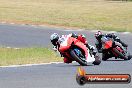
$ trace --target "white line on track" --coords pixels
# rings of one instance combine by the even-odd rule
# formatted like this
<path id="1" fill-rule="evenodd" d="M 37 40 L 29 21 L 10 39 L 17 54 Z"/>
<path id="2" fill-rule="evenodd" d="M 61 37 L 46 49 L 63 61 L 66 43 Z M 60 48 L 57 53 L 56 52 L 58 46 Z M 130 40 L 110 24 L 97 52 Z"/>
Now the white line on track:
<path id="1" fill-rule="evenodd" d="M 122 32 L 122 34 L 130 34 L 130 32 Z"/>
<path id="2" fill-rule="evenodd" d="M 76 29 L 76 30 L 74 30 L 70 28 L 66 28 L 65 30 L 62 30 L 61 28 L 58 27 L 53 27 L 53 28 L 57 28 L 56 30 L 60 30 L 60 31 L 84 31 L 85 29 Z M 118 33 L 116 31 L 103 31 L 103 30 L 100 30 L 103 31 L 104 33 Z M 44 25 L 28 25 L 34 27 L 40 26 L 40 27 L 48 27 Z M 15 23 L 8 23 L 6 21 L 0 22 L 0 23 L 2 23 L 2 24 L 11 24 L 14 25 Z M 121 32 L 121 34 L 131 34 L 131 32 Z M 90 32 L 96 32 L 99 31 L 99 30 L 90 30 Z M 21 25 L 27 25 L 27 24 L 21 24 Z M 59 28 L 59 29 L 58 29 Z"/>
<path id="3" fill-rule="evenodd" d="M 15 49 L 16 50 L 21 49 L 16 47 L 17 48 L 13 48 L 8 46 L 5 48 L 11 49 Z"/>
<path id="4" fill-rule="evenodd" d="M 71 30 L 67 29 L 69 30 L 63 30 L 64 31 L 84 31 L 81 29 L 75 30 L 69 29 Z M 62 30 L 61 30 L 61 31 L 62 31 Z"/>
<path id="5" fill-rule="evenodd" d="M 115 31 L 109 31 L 109 33 L 118 33 Z"/>
<path id="6" fill-rule="evenodd" d="M 30 64 L 18 65 L 14 65 L 4 66 L 0 66 L 0 68 L 9 68 L 22 67 L 35 66 L 45 65 L 54 64 L 59 64 L 64 62 L 49 62 L 51 63 L 46 63 L 34 64 Z"/>
<path id="7" fill-rule="evenodd" d="M 16 24 L 14 23 L 9 23 L 12 24 Z"/>
<path id="8" fill-rule="evenodd" d="M 3 22 L 0 23 L 5 24 L 7 23 L 3 21 Z"/>

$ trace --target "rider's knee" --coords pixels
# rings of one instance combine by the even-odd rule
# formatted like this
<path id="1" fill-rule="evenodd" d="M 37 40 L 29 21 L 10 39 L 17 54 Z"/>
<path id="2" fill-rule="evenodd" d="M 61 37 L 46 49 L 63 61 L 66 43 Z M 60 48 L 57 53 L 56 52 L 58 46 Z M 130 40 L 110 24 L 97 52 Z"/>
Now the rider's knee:
<path id="1" fill-rule="evenodd" d="M 69 58 L 64 57 L 63 61 L 65 62 L 63 63 L 72 63 L 72 60 L 67 59 Z"/>

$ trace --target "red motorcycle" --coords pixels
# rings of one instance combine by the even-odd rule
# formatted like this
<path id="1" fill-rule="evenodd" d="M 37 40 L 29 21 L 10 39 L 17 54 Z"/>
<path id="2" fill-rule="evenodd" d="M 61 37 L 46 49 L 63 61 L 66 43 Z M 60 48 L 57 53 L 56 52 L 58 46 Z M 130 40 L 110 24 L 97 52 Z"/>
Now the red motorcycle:
<path id="1" fill-rule="evenodd" d="M 99 65 L 101 63 L 100 58 L 100 57 L 96 55 L 95 57 L 91 52 L 89 52 L 91 51 L 87 49 L 86 45 L 83 44 L 85 43 L 83 43 L 79 40 L 70 36 L 71 35 L 67 35 L 69 36 L 61 37 L 61 39 L 59 39 L 60 46 L 58 50 L 58 51 L 62 53 L 62 55 L 63 55 L 69 59 L 73 61 L 75 61 L 79 63 L 80 65 L 85 66 L 86 66 L 90 63 L 94 64 L 95 65 Z"/>
<path id="2" fill-rule="evenodd" d="M 110 38 L 104 37 L 101 38 L 102 46 L 103 50 L 106 52 L 108 52 L 108 54 L 115 57 L 116 58 L 120 58 L 126 60 L 130 60 L 132 56 L 131 57 L 130 53 L 127 52 L 127 48 L 126 50 L 119 42 L 117 42 Z M 102 60 L 106 61 L 108 58 L 102 58 Z"/>

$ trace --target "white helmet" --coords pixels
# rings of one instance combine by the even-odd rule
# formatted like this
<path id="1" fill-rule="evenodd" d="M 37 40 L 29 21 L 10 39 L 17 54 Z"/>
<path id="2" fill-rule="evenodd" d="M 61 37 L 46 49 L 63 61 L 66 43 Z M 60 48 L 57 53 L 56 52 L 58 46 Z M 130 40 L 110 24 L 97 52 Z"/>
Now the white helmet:
<path id="1" fill-rule="evenodd" d="M 50 37 L 50 40 L 53 41 L 58 41 L 59 37 L 60 37 L 57 33 L 53 33 Z"/>

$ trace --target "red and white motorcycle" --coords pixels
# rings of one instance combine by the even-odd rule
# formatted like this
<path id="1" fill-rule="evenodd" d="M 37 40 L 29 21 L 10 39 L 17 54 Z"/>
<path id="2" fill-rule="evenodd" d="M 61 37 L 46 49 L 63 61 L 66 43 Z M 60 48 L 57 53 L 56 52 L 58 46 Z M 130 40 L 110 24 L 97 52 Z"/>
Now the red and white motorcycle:
<path id="1" fill-rule="evenodd" d="M 60 45 L 58 51 L 68 58 L 69 59 L 73 61 L 75 61 L 79 63 L 80 65 L 85 66 L 89 65 L 91 63 L 95 65 L 99 65 L 101 62 L 100 57 L 97 55 L 94 56 L 92 52 L 86 47 L 87 46 L 83 44 L 85 43 L 83 43 L 79 40 L 75 38 L 71 37 L 71 35 L 66 35 L 68 36 L 62 36 L 59 40 Z"/>

